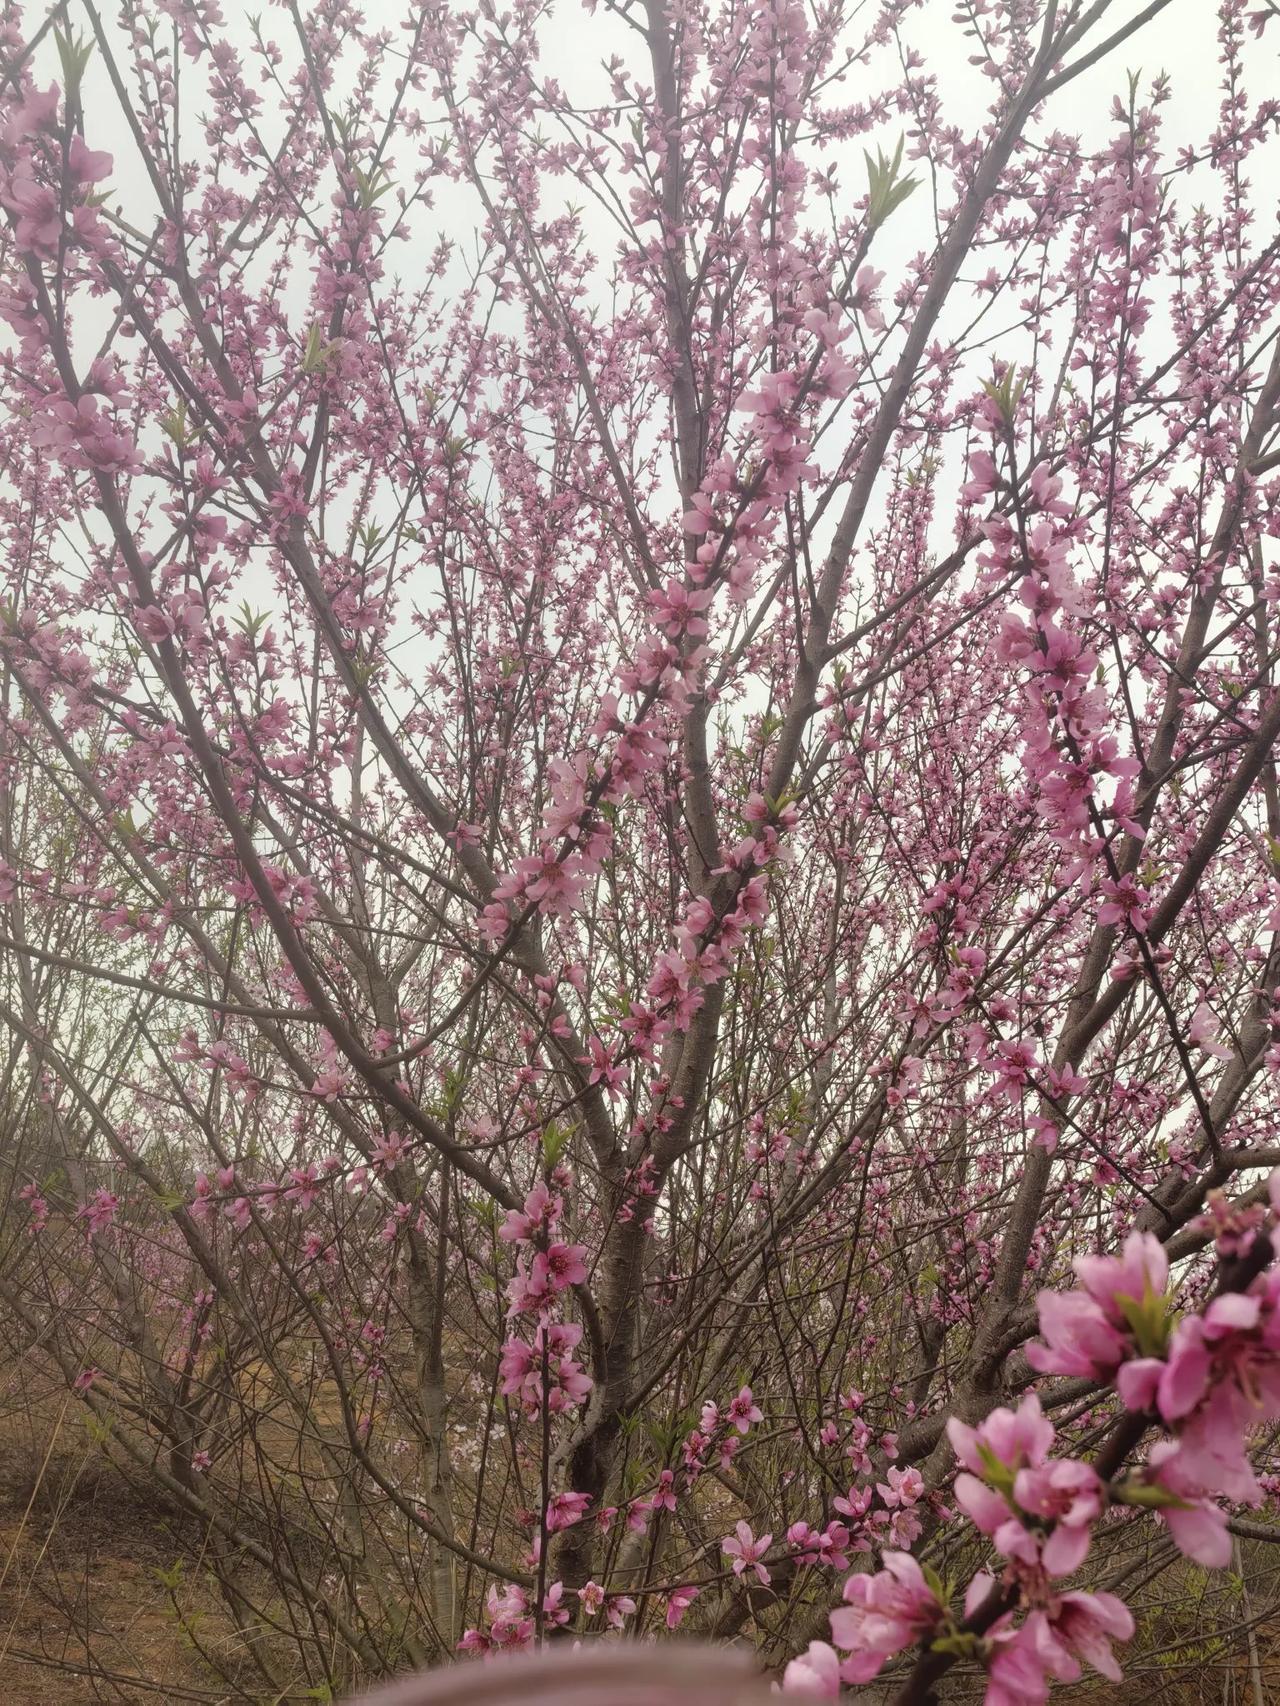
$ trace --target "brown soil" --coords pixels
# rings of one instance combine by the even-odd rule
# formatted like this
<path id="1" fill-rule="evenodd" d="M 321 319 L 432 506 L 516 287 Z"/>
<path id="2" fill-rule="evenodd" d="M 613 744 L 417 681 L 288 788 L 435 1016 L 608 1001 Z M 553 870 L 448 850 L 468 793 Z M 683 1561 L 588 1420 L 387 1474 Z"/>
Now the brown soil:
<path id="1" fill-rule="evenodd" d="M 233 1697 L 185 1636 L 161 1574 L 172 1570 L 180 1551 L 164 1522 L 104 1460 L 85 1432 L 79 1406 L 24 1403 L 0 1418 L 0 1700 L 7 1706 L 157 1706 L 161 1702 L 201 1702 L 210 1706 Z M 178 1591 L 183 1613 L 205 1612 L 196 1634 L 215 1650 L 220 1631 L 215 1599 L 199 1583 L 184 1579 Z"/>
<path id="2" fill-rule="evenodd" d="M 182 1706 L 215 1706 L 261 1696 L 216 1591 L 189 1558 L 191 1535 L 179 1538 L 155 1501 L 111 1466 L 85 1430 L 83 1410 L 63 1392 L 26 1390 L 14 1382 L 0 1397 L 0 1706 Z M 1115 1687 L 1093 1678 L 1052 1696 L 1060 1706 L 1263 1706 L 1280 1701 L 1280 1612 L 1270 1611 L 1257 1630 L 1264 1702 L 1255 1704 L 1246 1661 L 1238 1651 L 1215 1658 L 1203 1649 L 1175 1647 L 1129 1655 L 1126 1681 Z M 954 1706 L 969 1706 L 981 1696 L 957 1678 Z M 1275 1570 L 1277 1547 L 1265 1547 L 1266 1564 Z M 1264 1608 L 1276 1605 L 1275 1586 L 1261 1598 Z M 229 1687 L 221 1671 L 243 1682 L 243 1690 Z M 1211 1611 L 1197 1633 L 1212 1632 Z"/>

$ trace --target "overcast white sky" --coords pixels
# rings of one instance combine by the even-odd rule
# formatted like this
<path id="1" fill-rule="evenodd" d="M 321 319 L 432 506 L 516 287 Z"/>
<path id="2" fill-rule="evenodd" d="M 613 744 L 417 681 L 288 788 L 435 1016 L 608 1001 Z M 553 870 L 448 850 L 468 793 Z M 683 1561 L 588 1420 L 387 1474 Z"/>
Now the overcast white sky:
<path id="1" fill-rule="evenodd" d="M 1172 77 L 1173 97 L 1162 109 L 1163 157 L 1169 165 L 1180 147 L 1204 143 L 1216 123 L 1220 98 L 1216 5 L 1210 0 L 1174 0 L 1163 13 L 1050 104 L 1049 126 L 1079 136 L 1087 148 L 1101 146 L 1116 134 L 1111 99 L 1126 90 L 1127 71 L 1141 71 L 1143 92 L 1162 70 Z M 586 102 L 609 97 L 600 62 L 618 53 L 638 68 L 638 37 L 602 7 L 593 17 L 577 0 L 556 0 L 544 28 L 542 69 Z M 903 19 L 902 34 L 938 76 L 946 120 L 972 133 L 982 125 L 991 96 L 991 83 L 966 61 L 972 46 L 954 22 L 955 0 L 931 0 Z M 127 127 L 98 57 L 91 65 L 85 88 L 86 130 L 92 145 L 110 149 L 116 156 L 110 199 L 142 229 L 150 229 L 155 210 Z M 412 242 L 395 246 L 387 263 L 412 278 L 414 258 L 444 234 L 465 244 L 479 221 L 478 205 L 467 188 L 437 181 L 434 206 L 420 215 Z M 874 246 L 874 264 L 886 273 L 886 293 L 893 291 L 910 256 L 933 247 L 935 234 L 930 196 L 921 190 L 896 213 Z M 1251 105 L 1280 87 L 1276 64 L 1280 25 L 1247 46 Z M 849 104 L 896 82 L 895 64 L 887 49 L 882 63 L 852 72 L 831 103 Z M 1273 145 L 1269 166 L 1257 156 L 1251 170 L 1263 236 L 1274 227 L 1277 154 Z M 864 141 L 891 150 L 903 126 L 897 120 L 879 136 L 850 143 L 840 175 L 853 197 L 865 184 L 861 153 Z M 603 214 L 594 208 L 587 213 L 589 239 L 599 259 L 602 294 L 618 235 Z M 280 43 L 291 68 L 297 51 L 289 18 L 278 6 L 262 12 L 263 30 Z M 222 0 L 228 23 L 251 51 L 250 15 L 259 9 L 258 0 Z M 406 10 L 402 0 L 366 0 L 365 15 L 370 24 L 386 24 L 394 38 Z M 1145 0 L 1116 0 L 1091 42 L 1113 32 L 1144 9 Z M 299 335 L 304 337 L 307 266 L 298 267 Z M 1212 205 L 1219 191 L 1215 174 L 1207 170 L 1197 194 Z M 279 102 L 267 92 L 264 127 L 280 129 Z M 201 105 L 184 69 L 184 111 L 198 114 Z M 41 62 L 40 82 L 58 74 L 51 43 Z M 550 192 L 581 203 L 584 197 L 564 180 Z M 164 32 L 169 28 L 158 0 L 147 0 Z M 1020 359 L 1017 344 L 996 344 L 1003 356 Z M 193 137 L 190 153 L 197 157 L 200 145 Z M 1182 187 L 1183 211 L 1192 199 Z"/>

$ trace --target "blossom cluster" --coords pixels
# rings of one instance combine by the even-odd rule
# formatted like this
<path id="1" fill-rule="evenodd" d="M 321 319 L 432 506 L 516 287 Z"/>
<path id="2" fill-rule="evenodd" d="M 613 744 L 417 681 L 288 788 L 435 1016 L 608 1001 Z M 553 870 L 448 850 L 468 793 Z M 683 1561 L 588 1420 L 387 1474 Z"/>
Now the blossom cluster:
<path id="1" fill-rule="evenodd" d="M 480 930 L 492 943 L 504 940 L 518 919 L 520 909 L 531 906 L 547 916 L 565 918 L 583 904 L 589 882 L 600 872 L 614 840 L 607 811 L 643 789 L 647 779 L 661 770 L 669 750 L 657 719 L 642 710 L 629 719 L 622 716 L 617 694 L 606 694 L 590 733 L 604 748 L 598 755 L 585 750 L 568 759 L 556 759 L 550 764 L 551 800 L 540 827 L 538 852 L 518 858 L 495 882 L 478 921 Z M 681 661 L 674 655 L 653 666 L 647 685 L 655 685 Z M 456 838 L 460 846 L 470 843 L 469 826 L 462 826 Z"/>
<path id="2" fill-rule="evenodd" d="M 48 350 L 50 333 L 42 281 L 45 266 L 60 269 L 63 290 L 77 276 L 78 257 L 109 254 L 113 245 L 94 189 L 112 172 L 112 155 L 89 148 L 71 121 L 58 84 L 43 89 L 31 87 L 22 99 L 10 105 L 0 128 L 0 207 L 7 217 L 13 248 L 29 269 L 0 293 L 0 314 L 17 335 L 28 359 Z M 124 385 L 114 367 L 99 359 L 79 386 L 69 392 L 60 381 L 29 385 L 30 441 L 69 469 L 120 475 L 137 472 L 141 465 L 135 445 L 119 414 Z"/>
<path id="3" fill-rule="evenodd" d="M 1099 659 L 1080 632 L 1088 606 L 1069 559 L 1073 534 L 1062 479 L 1038 463 L 1019 487 L 1003 480 L 990 453 L 978 450 L 971 459 L 972 476 L 963 493 L 972 502 L 992 494 L 1005 495 L 1014 514 L 998 509 L 981 524 L 988 548 L 979 560 L 992 586 L 1017 581 L 1022 613 L 1006 612 L 994 648 L 999 659 L 1023 669 L 1023 764 L 1048 831 L 1069 859 L 1068 871 L 1090 883 L 1101 843 L 1097 828 L 1105 812 L 1125 830 L 1141 834 L 1132 817 L 1133 781 L 1141 767 L 1134 758 L 1123 756 L 1110 726 L 1109 701 L 1098 680 Z M 1140 928 L 1143 896 L 1131 882 L 1110 897 Z M 1100 799 L 1100 784 L 1107 778 L 1115 779 L 1109 807 Z"/>
<path id="4" fill-rule="evenodd" d="M 559 1318 L 565 1293 L 586 1280 L 585 1249 L 559 1237 L 565 1199 L 540 1179 L 530 1190 L 521 1209 L 508 1211 L 498 1237 L 517 1248 L 517 1273 L 508 1287 L 510 1320 L 522 1324 L 528 1336 L 513 1334 L 503 1346 L 499 1370 L 502 1395 L 516 1399 L 527 1416 L 537 1417 L 545 1404 L 550 1414 L 560 1414 L 581 1404 L 592 1389 L 592 1380 L 572 1355 L 582 1337 L 582 1326 Z"/>
<path id="5" fill-rule="evenodd" d="M 1114 1681 L 1121 1677 L 1110 1642 L 1128 1640 L 1135 1630 L 1131 1612 L 1113 1593 L 1068 1590 L 1060 1584 L 1085 1564 L 1096 1529 L 1114 1505 L 1152 1510 L 1183 1554 L 1205 1567 L 1224 1567 L 1232 1555 L 1227 1513 L 1216 1500 L 1257 1504 L 1265 1491 L 1246 1455 L 1247 1441 L 1260 1425 L 1280 1420 L 1280 1266 L 1275 1266 L 1268 1222 L 1280 1214 L 1279 1172 L 1270 1180 L 1271 1213 L 1214 1202 L 1202 1222 L 1224 1264 L 1218 1290 L 1200 1309 L 1179 1314 L 1170 1286 L 1168 1255 L 1153 1234 L 1132 1232 L 1119 1255 L 1076 1258 L 1077 1289 L 1038 1295 L 1041 1338 L 1026 1353 L 1035 1371 L 1084 1378 L 1116 1393 L 1122 1409 L 1112 1460 L 1105 1445 L 1096 1464 L 1054 1451 L 1057 1431 L 1032 1392 L 1015 1408 L 996 1408 L 976 1427 L 952 1417 L 946 1431 L 958 1465 L 954 1502 L 1003 1563 L 1001 1576 L 981 1570 L 967 1586 L 961 1613 L 952 1611 L 952 1590 L 908 1552 L 887 1549 L 880 1570 L 849 1577 L 842 1607 L 831 1615 L 831 1643 L 816 1642 L 787 1668 L 787 1689 L 834 1698 L 842 1685 L 866 1682 L 913 1644 L 980 1662 L 987 1672 L 986 1706 L 1046 1700 L 1050 1682 L 1076 1680 L 1085 1663 Z M 1163 1430 L 1134 1465 L 1124 1464 L 1153 1424 Z M 760 1570 L 754 1551 L 744 1544 L 738 1555 Z"/>
<path id="6" fill-rule="evenodd" d="M 1268 1265 L 1241 1289 L 1222 1288 L 1201 1311 L 1179 1315 L 1168 1287 L 1168 1257 L 1151 1234 L 1133 1233 L 1119 1257 L 1083 1257 L 1075 1263 L 1080 1288 L 1067 1293 L 1043 1292 L 1037 1300 L 1043 1341 L 1028 1348 L 1028 1359 L 1041 1372 L 1074 1374 L 1113 1386 L 1127 1410 L 1160 1423 L 1167 1434 L 1152 1447 L 1134 1486 L 1116 1490 L 1134 1502 L 1153 1505 L 1181 1551 L 1207 1567 L 1224 1567 L 1231 1554 L 1226 1515 L 1211 1499 L 1258 1503 L 1263 1491 L 1246 1454 L 1247 1438 L 1260 1425 L 1280 1418 L 1280 1268 Z M 1271 1251 L 1270 1235 L 1260 1220 L 1250 1215 L 1244 1225 L 1219 1217 L 1216 1226 L 1219 1254 L 1234 1261 L 1267 1261 Z M 1280 1209 L 1280 1175 L 1273 1174 L 1269 1187 L 1274 1212 Z"/>

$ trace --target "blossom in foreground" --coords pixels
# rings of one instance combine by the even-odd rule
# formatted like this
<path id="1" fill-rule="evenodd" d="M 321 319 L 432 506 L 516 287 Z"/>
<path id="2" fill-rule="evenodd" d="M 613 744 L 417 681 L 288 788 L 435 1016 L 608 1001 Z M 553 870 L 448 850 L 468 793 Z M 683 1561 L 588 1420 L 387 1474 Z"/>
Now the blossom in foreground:
<path id="1" fill-rule="evenodd" d="M 845 1604 L 830 1614 L 833 1643 L 849 1655 L 841 1664 L 841 1675 L 844 1681 L 855 1683 L 868 1681 L 878 1673 L 886 1661 L 938 1627 L 945 1609 L 916 1559 L 909 1554 L 889 1551 L 883 1554 L 884 1569 L 873 1575 L 860 1574 L 849 1577 L 844 1589 Z"/>
<path id="2" fill-rule="evenodd" d="M 964 1468 L 954 1483 L 957 1504 L 1004 1557 L 1056 1577 L 1073 1572 L 1083 1561 L 1089 1548 L 1091 1527 L 1104 1509 L 1103 1491 L 1096 1472 L 1086 1463 L 1066 1458 L 1047 1461 L 1055 1430 L 1042 1414 L 1038 1398 L 1032 1394 L 1023 1399 L 1017 1411 L 999 1408 L 976 1430 L 954 1419 L 948 1425 L 949 1438 Z"/>
<path id="3" fill-rule="evenodd" d="M 1033 1609 L 1018 1629 L 999 1625 L 993 1628 L 984 1706 L 1036 1706 L 1048 1698 L 1050 1681 L 1076 1681 L 1086 1663 L 1110 1681 L 1120 1682 L 1123 1675 L 1111 1649 L 1112 1640 L 1128 1641 L 1134 1633 L 1134 1620 L 1124 1603 L 1110 1593 L 1069 1592 L 1054 1597 L 1048 1605 Z"/>
<path id="4" fill-rule="evenodd" d="M 836 1698 L 839 1692 L 841 1679 L 839 1658 L 834 1648 L 825 1642 L 812 1641 L 804 1654 L 788 1662 L 783 1679 L 783 1691 L 803 1694 L 819 1698 Z"/>
<path id="5" fill-rule="evenodd" d="M 1171 1502 L 1156 1506 L 1156 1514 L 1182 1553 L 1206 1568 L 1223 1568 L 1230 1562 L 1232 1546 L 1225 1513 L 1205 1496 L 1205 1490 L 1193 1473 L 1179 1444 L 1165 1439 L 1153 1446 L 1142 1478 L 1145 1483 L 1171 1496 Z"/>
<path id="6" fill-rule="evenodd" d="M 692 1602 L 699 1596 L 701 1590 L 691 1584 L 675 1588 L 667 1598 L 665 1618 L 667 1628 L 672 1631 L 679 1626 Z"/>
<path id="7" fill-rule="evenodd" d="M 1120 1257 L 1081 1256 L 1073 1264 L 1080 1286 L 1070 1292 L 1041 1292 L 1037 1299 L 1042 1341 L 1027 1346 L 1027 1359 L 1035 1370 L 1109 1381 L 1123 1365 L 1134 1359 L 1157 1357 L 1163 1348 L 1170 1323 L 1167 1301 L 1168 1259 L 1158 1240 L 1150 1234 L 1132 1233 L 1126 1240 Z"/>

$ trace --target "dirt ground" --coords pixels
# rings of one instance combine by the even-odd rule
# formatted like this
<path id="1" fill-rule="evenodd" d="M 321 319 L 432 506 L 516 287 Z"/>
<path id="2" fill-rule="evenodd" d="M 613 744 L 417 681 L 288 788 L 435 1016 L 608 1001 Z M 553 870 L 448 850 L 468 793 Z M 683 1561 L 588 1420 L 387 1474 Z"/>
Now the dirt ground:
<path id="1" fill-rule="evenodd" d="M 156 1508 L 107 1463 L 85 1429 L 81 1407 L 56 1393 L 24 1391 L 20 1383 L 0 1396 L 0 1706 L 157 1706 L 160 1702 L 218 1704 L 247 1697 L 228 1686 L 220 1672 L 245 1675 L 250 1699 L 255 1697 L 220 1599 L 191 1564 L 174 1574 L 184 1548 Z M 1093 1681 L 1053 1694 L 1061 1706 L 1280 1706 L 1280 1617 L 1268 1618 L 1258 1632 L 1264 1700 L 1256 1701 L 1245 1663 L 1232 1657 L 1226 1667 L 1175 1661 L 1174 1673 L 1163 1677 L 1147 1658 L 1116 1688 Z M 962 1684 L 956 1697 L 973 1698 Z"/>
<path id="2" fill-rule="evenodd" d="M 110 1701 L 120 1706 L 154 1706 L 160 1701 L 216 1703 L 228 1693 L 185 1635 L 163 1578 L 172 1571 L 179 1550 L 164 1524 L 106 1464 L 85 1430 L 79 1405 L 50 1408 L 37 1396 L 11 1394 L 0 1416 L 0 1701 L 6 1706 L 88 1706 Z M 197 1637 L 216 1644 L 219 1634 L 216 1607 L 209 1605 Z M 184 1580 L 179 1591 L 188 1614 L 200 1590 Z"/>

